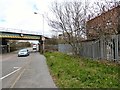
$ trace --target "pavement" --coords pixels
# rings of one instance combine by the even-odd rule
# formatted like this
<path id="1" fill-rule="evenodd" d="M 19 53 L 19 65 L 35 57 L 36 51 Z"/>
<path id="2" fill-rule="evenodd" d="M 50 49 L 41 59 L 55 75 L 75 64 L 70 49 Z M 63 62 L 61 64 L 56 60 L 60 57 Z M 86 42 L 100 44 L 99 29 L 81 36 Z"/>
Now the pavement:
<path id="1" fill-rule="evenodd" d="M 31 52 L 29 56 L 25 57 L 17 57 L 17 53 L 18 51 L 15 52 L 2 55 L 2 77 L 15 70 L 17 70 L 16 72 L 3 79 L 2 80 L 2 87 L 5 88 L 57 88 L 54 82 L 53 81 L 51 76 L 49 72 L 49 69 L 46 63 L 46 58 L 38 52 Z M 19 67 L 17 68 L 12 68 L 14 67 Z"/>
<path id="2" fill-rule="evenodd" d="M 42 55 L 41 55 L 37 52 L 32 54 L 34 55 L 30 58 L 32 58 L 28 65 L 23 69 L 23 72 L 21 72 L 21 76 L 14 82 L 16 82 L 12 88 L 56 88 L 56 87 L 53 81 L 51 76 L 50 75 L 49 70 L 46 63 L 46 58 Z"/>

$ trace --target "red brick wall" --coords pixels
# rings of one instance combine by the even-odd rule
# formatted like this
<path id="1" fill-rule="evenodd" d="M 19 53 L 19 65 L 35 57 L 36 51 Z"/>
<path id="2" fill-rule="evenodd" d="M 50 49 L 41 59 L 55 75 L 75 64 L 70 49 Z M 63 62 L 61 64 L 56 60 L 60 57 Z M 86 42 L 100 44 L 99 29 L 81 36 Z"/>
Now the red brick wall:
<path id="1" fill-rule="evenodd" d="M 118 27 L 119 21 L 118 16 L 119 18 L 119 13 L 118 12 L 120 8 L 118 7 L 114 8 L 113 9 L 103 13 L 100 15 L 88 21 L 87 22 L 87 35 L 88 39 L 94 39 L 98 38 L 102 35 L 106 35 L 119 33 L 118 32 Z"/>

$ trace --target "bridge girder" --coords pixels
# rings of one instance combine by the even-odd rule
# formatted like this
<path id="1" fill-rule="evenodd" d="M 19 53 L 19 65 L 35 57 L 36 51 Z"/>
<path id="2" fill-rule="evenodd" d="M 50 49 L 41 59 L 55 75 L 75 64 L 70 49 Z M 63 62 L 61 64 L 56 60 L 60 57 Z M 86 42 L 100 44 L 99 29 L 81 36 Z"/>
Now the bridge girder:
<path id="1" fill-rule="evenodd" d="M 42 35 L 34 35 L 34 34 L 23 34 L 23 33 L 15 33 L 15 32 L 4 32 L 4 31 L 0 31 L 0 38 L 2 41 L 3 39 L 6 40 L 7 39 L 7 40 L 38 40 L 41 44 L 39 44 L 39 50 L 40 52 L 43 52 L 42 48 L 41 47 L 43 47 L 43 44 L 41 42 L 42 42 Z M 40 46 L 42 46 L 40 47 Z"/>
<path id="2" fill-rule="evenodd" d="M 40 40 L 41 42 L 42 35 L 38 35 L 28 34 L 19 33 L 7 32 L 0 32 L 0 38 L 10 39 L 19 40 Z"/>

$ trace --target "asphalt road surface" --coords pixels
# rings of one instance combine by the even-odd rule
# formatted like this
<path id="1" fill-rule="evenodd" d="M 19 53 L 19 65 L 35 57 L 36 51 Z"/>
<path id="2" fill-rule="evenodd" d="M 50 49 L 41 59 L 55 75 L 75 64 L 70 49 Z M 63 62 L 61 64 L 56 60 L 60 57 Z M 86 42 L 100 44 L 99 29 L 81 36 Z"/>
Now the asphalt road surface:
<path id="1" fill-rule="evenodd" d="M 23 57 L 18 57 L 17 54 L 18 52 L 17 51 L 12 53 L 2 55 L 2 61 L 1 59 L 0 63 L 2 63 L 2 77 L 0 78 L 2 81 L 2 88 L 56 88 L 56 87 L 49 73 L 48 66 L 47 68 L 46 60 L 44 56 L 39 54 L 38 52 L 31 52 L 29 56 Z"/>

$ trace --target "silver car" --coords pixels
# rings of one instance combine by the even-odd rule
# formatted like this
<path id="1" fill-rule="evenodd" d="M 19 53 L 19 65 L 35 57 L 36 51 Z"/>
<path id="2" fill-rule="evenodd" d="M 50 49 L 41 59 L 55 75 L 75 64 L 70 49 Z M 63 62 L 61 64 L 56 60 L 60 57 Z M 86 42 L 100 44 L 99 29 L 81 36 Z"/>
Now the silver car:
<path id="1" fill-rule="evenodd" d="M 18 57 L 23 56 L 29 56 L 29 52 L 28 49 L 21 49 L 18 53 Z"/>

